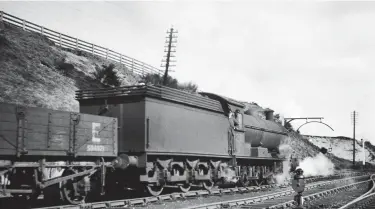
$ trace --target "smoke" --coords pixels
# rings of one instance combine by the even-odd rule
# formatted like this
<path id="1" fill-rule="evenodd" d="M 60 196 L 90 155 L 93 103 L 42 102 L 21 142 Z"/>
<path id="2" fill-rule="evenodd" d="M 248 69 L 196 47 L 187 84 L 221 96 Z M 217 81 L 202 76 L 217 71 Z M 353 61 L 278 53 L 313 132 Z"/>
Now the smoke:
<path id="1" fill-rule="evenodd" d="M 289 172 L 290 168 L 290 162 L 288 161 L 283 161 L 283 171 L 282 173 L 275 176 L 276 184 L 279 185 L 283 184 L 288 183 L 291 177 Z"/>
<path id="2" fill-rule="evenodd" d="M 334 174 L 335 168 L 334 170 L 334 165 L 323 153 L 319 153 L 313 157 L 308 157 L 299 162 L 299 166 L 304 172 L 304 177 L 315 176 L 326 176 Z M 294 152 L 291 146 L 287 144 L 290 139 L 291 138 L 284 140 L 284 144 L 279 145 L 280 156 L 287 158 L 283 163 L 283 168 L 282 173 L 275 176 L 276 184 L 278 185 L 288 183 L 290 183 L 291 175 L 290 171 L 291 167 L 290 158 Z"/>
<path id="3" fill-rule="evenodd" d="M 303 160 L 299 163 L 299 167 L 304 171 L 304 175 L 305 177 L 314 176 L 326 176 L 334 174 L 334 165 L 331 161 L 331 160 L 327 158 L 324 154 L 320 153 L 313 157 L 308 157 Z"/>
<path id="4" fill-rule="evenodd" d="M 236 176 L 236 172 L 232 169 L 228 167 L 224 168 L 222 173 L 221 174 L 224 179 L 225 182 L 237 183 L 238 179 L 239 178 L 234 177 Z"/>
<path id="5" fill-rule="evenodd" d="M 280 156 L 285 157 L 286 159 L 282 164 L 283 169 L 282 173 L 279 174 L 275 176 L 276 184 L 278 185 L 286 183 L 288 183 L 290 179 L 290 172 L 289 172 L 291 167 L 290 162 L 289 160 L 293 152 L 293 150 L 291 146 L 287 144 L 283 144 L 279 146 Z"/>

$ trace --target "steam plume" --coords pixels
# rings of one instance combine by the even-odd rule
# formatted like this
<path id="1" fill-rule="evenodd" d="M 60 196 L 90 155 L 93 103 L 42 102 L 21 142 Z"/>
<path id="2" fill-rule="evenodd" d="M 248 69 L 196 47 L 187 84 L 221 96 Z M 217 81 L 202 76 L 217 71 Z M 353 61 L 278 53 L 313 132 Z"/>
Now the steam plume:
<path id="1" fill-rule="evenodd" d="M 334 174 L 334 165 L 331 161 L 331 160 L 327 158 L 324 154 L 320 153 L 317 154 L 317 155 L 313 157 L 309 157 L 305 158 L 302 162 L 299 163 L 299 167 L 304 171 L 304 175 L 305 177 L 314 176 L 326 176 Z"/>
<path id="2" fill-rule="evenodd" d="M 292 147 L 287 144 L 283 144 L 279 146 L 280 155 L 286 158 L 285 162 L 284 160 L 283 163 L 283 171 L 282 173 L 275 176 L 276 184 L 280 185 L 281 184 L 289 182 L 290 178 L 290 174 L 289 172 L 291 167 L 290 162 L 289 160 L 293 152 L 293 151 Z"/>
<path id="3" fill-rule="evenodd" d="M 304 177 L 315 176 L 326 176 L 334 174 L 334 165 L 323 153 L 319 153 L 313 157 L 308 157 L 299 162 L 299 166 L 304 172 Z M 281 156 L 287 158 L 283 163 L 283 172 L 275 176 L 276 184 L 281 185 L 279 184 L 289 183 L 290 181 L 291 175 L 290 171 L 291 165 L 289 160 L 293 153 L 294 153 L 292 147 L 286 143 L 290 142 L 289 136 L 284 142 L 284 143 L 279 146 L 280 154 Z"/>

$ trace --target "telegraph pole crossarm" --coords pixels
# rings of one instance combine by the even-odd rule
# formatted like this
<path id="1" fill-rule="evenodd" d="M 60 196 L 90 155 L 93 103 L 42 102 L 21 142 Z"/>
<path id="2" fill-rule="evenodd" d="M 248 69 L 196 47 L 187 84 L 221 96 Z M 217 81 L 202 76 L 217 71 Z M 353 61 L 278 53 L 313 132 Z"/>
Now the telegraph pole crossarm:
<path id="1" fill-rule="evenodd" d="M 291 121 L 296 120 L 306 120 L 306 122 L 300 126 L 299 127 L 296 131 L 298 132 L 301 127 L 307 124 L 313 123 L 317 123 L 322 124 L 326 126 L 332 130 L 333 131 L 335 130 L 329 125 L 323 122 L 322 121 L 323 117 L 292 117 L 290 118 L 284 118 L 284 124 L 290 123 Z M 307 121 L 309 120 L 314 120 L 312 121 Z M 315 121 L 315 120 L 319 120 L 320 121 Z"/>
<path id="2" fill-rule="evenodd" d="M 314 120 L 318 119 L 321 120 L 325 118 L 321 117 L 293 117 L 291 118 L 284 118 L 285 122 L 285 123 L 289 123 L 294 120 L 311 120 L 315 119 Z"/>

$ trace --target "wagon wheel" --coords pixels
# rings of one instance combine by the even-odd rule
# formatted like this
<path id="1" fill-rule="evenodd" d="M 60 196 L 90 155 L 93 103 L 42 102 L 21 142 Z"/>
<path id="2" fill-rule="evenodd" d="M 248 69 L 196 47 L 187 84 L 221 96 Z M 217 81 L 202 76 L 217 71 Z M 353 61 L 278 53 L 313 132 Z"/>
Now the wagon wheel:
<path id="1" fill-rule="evenodd" d="M 74 194 L 74 184 L 75 184 L 79 183 L 75 180 L 77 179 L 71 179 L 69 180 L 68 180 L 61 182 L 61 191 L 63 200 L 64 200 L 70 203 L 71 204 L 80 204 L 85 203 L 86 197 L 78 193 L 76 194 Z M 72 170 L 65 170 L 62 176 L 67 176 L 73 174 L 77 173 L 76 172 Z"/>
<path id="2" fill-rule="evenodd" d="M 203 188 L 209 191 L 213 188 L 214 184 L 212 180 L 206 180 L 208 181 L 204 181 L 203 184 Z"/>
<path id="3" fill-rule="evenodd" d="M 180 191 L 184 193 L 188 192 L 190 190 L 191 186 L 191 184 L 189 183 L 184 183 L 184 184 L 179 186 Z"/>
<path id="4" fill-rule="evenodd" d="M 158 196 L 163 192 L 164 186 L 164 185 L 157 186 L 155 185 L 147 185 L 146 188 L 149 194 L 153 196 Z"/>

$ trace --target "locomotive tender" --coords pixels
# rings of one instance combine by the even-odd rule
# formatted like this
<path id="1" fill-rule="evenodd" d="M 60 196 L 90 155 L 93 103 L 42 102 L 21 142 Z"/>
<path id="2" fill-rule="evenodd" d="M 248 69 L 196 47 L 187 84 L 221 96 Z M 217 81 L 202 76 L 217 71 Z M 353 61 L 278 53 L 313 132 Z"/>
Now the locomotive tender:
<path id="1" fill-rule="evenodd" d="M 80 114 L 41 108 L 27 108 L 14 105 L 0 103 L 0 174 L 3 178 L 1 186 L 5 194 L 38 196 L 42 190 L 54 187 L 60 190 L 61 197 L 70 203 L 77 204 L 82 202 L 93 194 L 113 192 L 117 188 L 145 188 L 152 195 L 160 195 L 165 187 L 175 187 L 186 193 L 193 185 L 210 190 L 214 185 L 232 184 L 243 185 L 269 183 L 273 175 L 281 170 L 283 158 L 279 157 L 278 147 L 282 138 L 287 135 L 287 131 L 273 120 L 273 111 L 268 109 L 264 111 L 253 105 L 236 101 L 222 96 L 203 92 L 193 94 L 163 86 L 140 85 L 103 89 L 79 90 L 75 96 L 80 105 Z"/>

